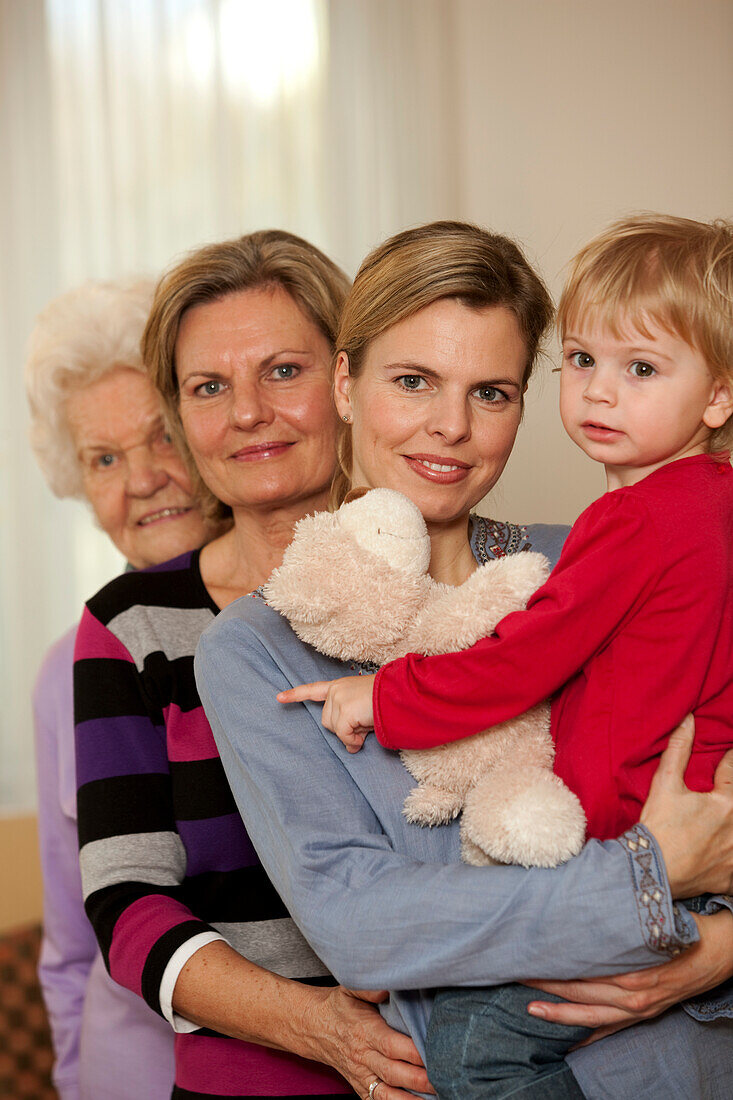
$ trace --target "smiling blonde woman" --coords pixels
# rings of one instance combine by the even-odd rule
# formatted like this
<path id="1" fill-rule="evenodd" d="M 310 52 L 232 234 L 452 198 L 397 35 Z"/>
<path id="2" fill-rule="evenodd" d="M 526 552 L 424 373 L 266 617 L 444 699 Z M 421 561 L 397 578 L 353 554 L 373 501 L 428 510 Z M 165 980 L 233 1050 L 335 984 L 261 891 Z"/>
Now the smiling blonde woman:
<path id="1" fill-rule="evenodd" d="M 262 867 L 236 810 L 193 680 L 193 654 L 201 632 L 227 603 L 262 584 L 281 557 L 297 519 L 326 503 L 335 463 L 336 416 L 331 399 L 331 363 L 337 323 L 349 282 L 336 265 L 308 242 L 284 232 L 266 231 L 199 249 L 168 272 L 158 287 L 143 343 L 145 360 L 167 407 L 172 428 L 191 469 L 205 513 L 230 523 L 229 529 L 202 549 L 152 572 L 120 577 L 88 602 L 79 632 L 76 669 L 77 757 L 80 851 L 86 908 L 113 976 L 169 1021 L 176 1034 L 176 1098 L 277 1096 L 281 1097 L 365 1095 L 375 1073 L 393 1083 L 392 1100 L 409 1100 L 406 1089 L 428 1087 L 413 1041 L 389 1029 L 370 1000 L 380 995 L 356 995 L 336 984 L 292 920 Z"/>

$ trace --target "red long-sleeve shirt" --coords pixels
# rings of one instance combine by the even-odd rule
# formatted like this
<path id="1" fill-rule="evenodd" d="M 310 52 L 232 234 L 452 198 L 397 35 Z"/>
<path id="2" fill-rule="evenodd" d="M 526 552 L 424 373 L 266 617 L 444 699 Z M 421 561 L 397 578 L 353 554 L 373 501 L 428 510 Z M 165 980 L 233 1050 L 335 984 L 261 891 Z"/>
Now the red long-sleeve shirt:
<path id="1" fill-rule="evenodd" d="M 691 711 L 695 714 L 697 736 L 685 780 L 693 789 L 710 790 L 716 765 L 733 740 L 733 471 L 726 457 L 703 455 L 666 464 L 634 486 L 607 493 L 583 512 L 569 535 L 555 570 L 522 611 L 506 616 L 493 635 L 458 653 L 429 657 L 411 654 L 382 668 L 374 684 L 375 733 L 388 748 L 427 748 L 471 735 L 521 713 L 544 698 L 552 697 L 552 733 L 556 746 L 555 770 L 580 797 L 588 818 L 588 835 L 603 838 L 617 836 L 636 821 L 670 731 Z"/>

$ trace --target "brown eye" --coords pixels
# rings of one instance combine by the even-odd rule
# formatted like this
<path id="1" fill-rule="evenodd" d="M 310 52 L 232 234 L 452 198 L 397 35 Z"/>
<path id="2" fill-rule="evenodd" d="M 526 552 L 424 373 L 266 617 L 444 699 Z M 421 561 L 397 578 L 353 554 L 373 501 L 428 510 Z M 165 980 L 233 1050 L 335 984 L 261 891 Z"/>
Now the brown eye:
<path id="1" fill-rule="evenodd" d="M 638 378 L 649 378 L 656 374 L 656 369 L 649 363 L 642 361 L 637 361 L 632 363 L 630 369 L 632 375 Z"/>

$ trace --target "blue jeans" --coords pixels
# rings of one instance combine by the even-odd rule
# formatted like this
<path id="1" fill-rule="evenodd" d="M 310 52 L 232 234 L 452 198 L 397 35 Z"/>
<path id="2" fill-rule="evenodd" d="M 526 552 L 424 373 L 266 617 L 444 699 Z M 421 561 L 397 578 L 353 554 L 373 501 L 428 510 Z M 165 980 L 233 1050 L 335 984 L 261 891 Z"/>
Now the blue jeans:
<path id="1" fill-rule="evenodd" d="M 527 1005 L 534 1000 L 559 1001 L 563 999 L 517 984 L 489 988 L 441 990 L 436 997 L 426 1037 L 426 1069 L 440 1100 L 498 1100 L 509 1096 L 519 1100 L 581 1100 L 584 1095 L 564 1057 L 570 1049 L 592 1033 L 589 1028 L 556 1024 L 527 1014 Z"/>
<path id="2" fill-rule="evenodd" d="M 426 1036 L 426 1069 L 440 1100 L 502 1100 L 511 1096 L 516 1100 L 581 1100 L 585 1096 L 564 1058 L 570 1049 L 590 1035 L 592 1029 L 553 1023 L 528 1014 L 527 1007 L 532 1000 L 562 1002 L 563 998 L 516 984 L 508 984 L 486 988 L 451 988 L 440 991 L 436 996 Z M 703 911 L 710 894 L 683 900 L 686 908 L 694 913 Z"/>

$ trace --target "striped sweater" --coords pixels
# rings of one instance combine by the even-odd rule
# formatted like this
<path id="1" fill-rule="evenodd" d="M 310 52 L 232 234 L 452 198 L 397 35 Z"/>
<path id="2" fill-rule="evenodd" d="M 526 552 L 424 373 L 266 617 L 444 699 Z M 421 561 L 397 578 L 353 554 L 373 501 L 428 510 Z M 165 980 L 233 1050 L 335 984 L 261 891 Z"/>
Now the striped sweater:
<path id="1" fill-rule="evenodd" d="M 194 683 L 193 656 L 200 634 L 219 611 L 202 583 L 198 550 L 155 568 L 118 577 L 87 604 L 76 639 L 75 704 L 80 859 L 86 909 L 112 977 L 144 998 L 161 1015 L 161 981 L 174 953 L 203 932 L 220 933 L 235 949 L 255 963 L 287 977 L 315 984 L 331 984 L 333 980 L 294 925 L 256 856 L 237 811 Z M 210 1097 L 334 1097 L 352 1093 L 335 1071 L 281 1052 L 200 1030 L 176 1035 L 176 1100 Z"/>

